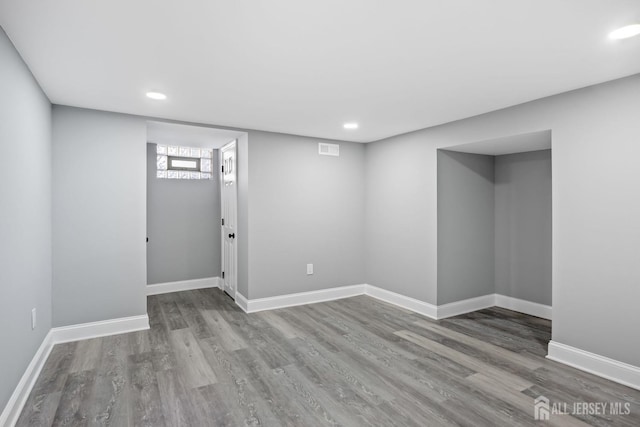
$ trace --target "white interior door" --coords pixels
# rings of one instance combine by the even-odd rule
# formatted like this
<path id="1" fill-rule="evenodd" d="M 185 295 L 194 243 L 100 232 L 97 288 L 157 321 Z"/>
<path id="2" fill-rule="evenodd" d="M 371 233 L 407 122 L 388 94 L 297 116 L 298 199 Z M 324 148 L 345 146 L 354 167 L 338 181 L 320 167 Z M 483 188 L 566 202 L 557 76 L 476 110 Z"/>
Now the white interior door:
<path id="1" fill-rule="evenodd" d="M 235 295 L 237 283 L 237 258 L 236 235 L 237 213 L 237 205 L 236 142 L 234 141 L 221 148 L 221 198 L 222 220 L 222 268 L 223 290 L 235 299 Z"/>

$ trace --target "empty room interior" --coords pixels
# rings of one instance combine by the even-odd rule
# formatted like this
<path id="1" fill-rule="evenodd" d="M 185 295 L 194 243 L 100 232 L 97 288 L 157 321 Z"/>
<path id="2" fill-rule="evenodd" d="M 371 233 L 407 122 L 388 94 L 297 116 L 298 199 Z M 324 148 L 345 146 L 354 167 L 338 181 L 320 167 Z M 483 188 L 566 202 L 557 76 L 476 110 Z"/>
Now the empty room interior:
<path id="1" fill-rule="evenodd" d="M 0 426 L 365 426 L 640 425 L 640 3 L 629 0 L 394 2 L 298 2 L 40 1 L 0 2 L 0 324 Z"/>

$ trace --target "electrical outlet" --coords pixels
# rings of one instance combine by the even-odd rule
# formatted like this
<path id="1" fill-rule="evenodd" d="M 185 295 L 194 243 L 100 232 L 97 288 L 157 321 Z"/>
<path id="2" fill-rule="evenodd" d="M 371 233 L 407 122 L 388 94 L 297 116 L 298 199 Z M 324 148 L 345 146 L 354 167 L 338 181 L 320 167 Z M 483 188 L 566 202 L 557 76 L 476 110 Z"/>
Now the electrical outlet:
<path id="1" fill-rule="evenodd" d="M 313 264 L 307 264 L 307 275 L 313 275 Z"/>
<path id="2" fill-rule="evenodd" d="M 37 321 L 36 314 L 36 308 L 32 308 L 31 315 L 31 323 L 32 329 L 33 331 L 36 327 L 36 319 Z"/>

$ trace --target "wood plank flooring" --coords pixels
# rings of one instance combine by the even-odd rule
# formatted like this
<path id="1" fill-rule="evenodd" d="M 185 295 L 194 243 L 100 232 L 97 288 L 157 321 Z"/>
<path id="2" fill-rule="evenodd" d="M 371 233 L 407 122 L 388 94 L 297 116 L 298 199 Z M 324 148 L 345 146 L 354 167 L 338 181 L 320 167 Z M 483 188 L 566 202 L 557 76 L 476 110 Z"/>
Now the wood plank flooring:
<path id="1" fill-rule="evenodd" d="M 540 425 L 533 419 L 534 398 L 544 394 L 552 403 L 599 402 L 630 404 L 630 415 L 552 415 L 548 425 L 640 426 L 640 392 L 545 359 L 551 322 L 496 307 L 436 322 L 366 296 L 247 315 L 219 290 L 211 289 L 152 296 L 147 299 L 151 330 L 55 346 L 21 414 L 18 426 L 324 426 L 328 425 L 423 426 L 487 426 Z"/>

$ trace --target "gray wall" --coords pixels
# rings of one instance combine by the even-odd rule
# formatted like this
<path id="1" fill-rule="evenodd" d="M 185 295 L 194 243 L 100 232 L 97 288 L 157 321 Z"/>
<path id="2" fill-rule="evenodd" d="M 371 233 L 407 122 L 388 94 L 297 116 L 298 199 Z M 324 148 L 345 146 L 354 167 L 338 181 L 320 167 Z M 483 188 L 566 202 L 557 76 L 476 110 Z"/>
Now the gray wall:
<path id="1" fill-rule="evenodd" d="M 6 35 L 0 27 L 0 147 L 3 161 L 0 170 L 0 326 L 0 408 L 1 412 L 51 326 L 51 105 Z M 31 308 L 37 308 L 37 326 L 35 330 L 31 329 Z"/>
<path id="2" fill-rule="evenodd" d="M 250 231 L 249 254 L 249 285 L 247 297 L 252 299 L 364 283 L 364 202 L 365 146 L 361 144 L 340 142 L 340 157 L 321 156 L 317 153 L 320 140 L 289 135 L 261 132 L 249 132 L 249 174 L 250 188 L 249 227 Z M 306 263 L 314 263 L 314 275 L 306 276 Z"/>
<path id="3" fill-rule="evenodd" d="M 438 150 L 437 157 L 437 213 L 438 257 L 437 262 L 438 282 L 437 304 L 444 304 L 494 293 L 494 156 Z"/>
<path id="4" fill-rule="evenodd" d="M 436 194 L 437 166 L 434 149 L 419 138 L 405 136 L 388 140 L 366 144 L 365 201 L 365 255 L 366 283 L 436 305 L 437 291 L 437 241 Z"/>
<path id="5" fill-rule="evenodd" d="M 551 150 L 538 151 L 499 156 L 495 156 L 495 275 L 496 293 L 542 304 L 551 305 L 552 299 L 552 205 Z"/>
<path id="6" fill-rule="evenodd" d="M 554 340 L 640 366 L 640 343 L 629 341 L 640 321 L 636 303 L 640 298 L 640 261 L 636 245 L 640 240 L 640 198 L 636 197 L 640 171 L 635 162 L 640 155 L 640 123 L 635 116 L 640 109 L 640 76 L 635 76 L 384 140 L 364 146 L 342 142 L 342 158 L 316 158 L 316 139 L 249 131 L 246 183 L 251 182 L 251 192 L 240 193 L 246 205 L 247 277 L 239 277 L 239 289 L 246 284 L 246 296 L 253 298 L 365 282 L 435 304 L 437 293 L 437 149 L 467 143 L 549 129 L 553 130 L 553 270 Z M 69 321 L 77 322 L 73 313 L 88 300 L 91 304 L 76 311 L 92 313 L 93 299 L 80 283 L 83 277 L 86 288 L 108 289 L 107 280 L 87 267 L 105 264 L 144 270 L 144 246 L 144 205 L 126 218 L 118 211 L 113 212 L 119 229 L 136 228 L 143 246 L 139 248 L 127 238 L 112 247 L 97 250 L 107 262 L 88 259 L 80 248 L 91 248 L 95 239 L 78 234 L 74 222 L 90 232 L 101 229 L 86 218 L 98 210 L 84 208 L 82 197 L 109 211 L 111 204 L 124 202 L 107 190 L 112 186 L 127 197 L 136 192 L 138 202 L 144 204 L 144 176 L 115 175 L 115 186 L 107 177 L 73 164 L 99 188 L 106 190 L 106 202 L 93 202 L 97 197 L 83 185 L 69 178 L 68 186 L 54 175 L 54 209 L 57 189 L 65 189 L 63 200 L 68 212 L 54 214 L 54 227 L 64 233 L 77 232 L 54 243 L 54 252 L 60 247 L 62 273 L 72 280 L 53 282 L 66 283 L 59 298 L 63 315 L 66 301 L 73 296 L 79 300 L 69 305 Z M 83 140 L 83 144 L 70 144 L 87 161 L 106 153 L 105 171 L 109 164 L 126 164 L 134 156 L 139 166 L 145 160 L 144 119 L 93 112 L 78 112 L 75 120 L 62 120 L 70 140 Z M 144 305 L 144 296 L 131 298 L 119 288 L 108 293 L 117 306 Z M 105 139 L 120 141 L 117 155 L 99 148 Z M 144 271 L 126 275 L 128 282 L 144 283 Z M 316 276 L 306 277 L 303 266 L 308 262 L 316 263 Z M 110 244 L 109 233 L 97 233 Z M 128 221 L 139 222 L 139 227 L 128 227 Z M 321 251 L 322 246 L 336 251 Z"/>
<path id="7" fill-rule="evenodd" d="M 237 278 L 237 290 L 241 295 L 248 296 L 249 292 L 249 218 L 249 161 L 248 138 L 248 134 L 244 134 L 237 139 L 237 207 L 237 262 L 238 275 Z"/>
<path id="8" fill-rule="evenodd" d="M 436 167 L 437 149 L 467 143 L 551 129 L 553 154 L 553 250 L 553 340 L 640 367 L 640 340 L 630 340 L 637 332 L 640 316 L 637 304 L 640 299 L 640 250 L 640 198 L 638 194 L 640 146 L 638 139 L 640 132 L 640 74 L 626 78 L 551 97 L 467 119 L 386 139 L 367 146 L 368 169 L 366 186 L 367 236 L 367 282 L 434 303 L 437 269 L 436 241 L 437 221 L 437 186 Z"/>
<path id="9" fill-rule="evenodd" d="M 551 306 L 552 292 L 552 243 L 552 211 L 551 150 L 538 151 L 498 156 L 493 156 L 438 150 L 437 179 L 438 257 L 437 261 L 438 285 L 437 304 L 444 304 L 484 295 L 496 293 Z"/>
<path id="10" fill-rule="evenodd" d="M 146 124 L 144 120 L 129 116 L 67 107 L 53 106 L 53 321 L 54 327 L 145 314 L 146 308 Z"/>
<path id="11" fill-rule="evenodd" d="M 251 299 L 364 283 L 364 208 L 365 148 L 364 144 L 340 142 L 341 157 L 318 156 L 318 139 L 248 130 L 248 135 L 238 139 L 238 292 Z M 54 325 L 59 325 L 99 320 L 144 313 L 144 290 L 137 285 L 142 280 L 146 283 L 145 227 L 146 175 L 146 144 L 146 118 L 66 107 L 54 106 L 54 113 L 54 243 Z M 92 162 L 114 166 L 114 173 L 96 173 Z M 306 276 L 306 263 L 314 263 L 314 275 Z M 79 165 L 73 173 L 65 165 L 70 161 Z M 84 180 L 75 179 L 79 168 Z M 94 241 L 102 241 L 108 244 L 96 247 Z M 78 226 L 89 233 L 77 233 Z M 141 235 L 142 247 L 137 242 Z"/>
<path id="12" fill-rule="evenodd" d="M 149 239 L 147 246 L 147 283 L 152 284 L 212 277 L 219 277 L 221 272 L 220 223 L 221 214 L 218 173 L 213 180 L 173 180 L 156 178 L 156 144 L 148 143 L 147 148 L 147 235 Z M 214 171 L 219 170 L 217 150 L 214 150 Z"/>
<path id="13" fill-rule="evenodd" d="M 248 135 L 238 139 L 238 291 L 247 298 L 259 298 L 364 283 L 364 208 L 365 148 L 364 144 L 340 142 L 341 157 L 318 156 L 318 139 L 249 130 Z M 142 233 L 142 255 L 144 261 L 146 168 L 140 168 L 140 150 L 146 165 L 146 118 L 134 116 L 54 106 L 54 166 L 71 160 L 87 167 L 82 173 L 88 177 L 80 183 L 69 170 L 59 169 L 54 175 L 54 306 L 54 323 L 58 325 L 119 317 L 136 313 L 144 306 L 144 288 L 140 291 L 137 284 L 142 276 L 146 284 L 146 274 L 140 275 L 139 267 L 145 268 L 146 261 L 137 266 L 140 248 L 133 236 Z M 88 173 L 92 161 L 115 166 L 121 173 L 117 175 Z M 109 243 L 108 247 L 93 249 L 94 239 L 73 231 L 79 224 Z M 72 296 L 90 306 L 107 297 L 114 305 L 87 310 L 68 300 Z M 314 275 L 306 276 L 306 263 L 314 263 Z M 98 225 L 113 217 L 106 232 Z M 134 194 L 141 197 L 142 207 L 133 202 Z M 111 236 L 125 233 L 129 238 L 116 240 Z M 109 190 L 100 196 L 90 188 Z"/>

